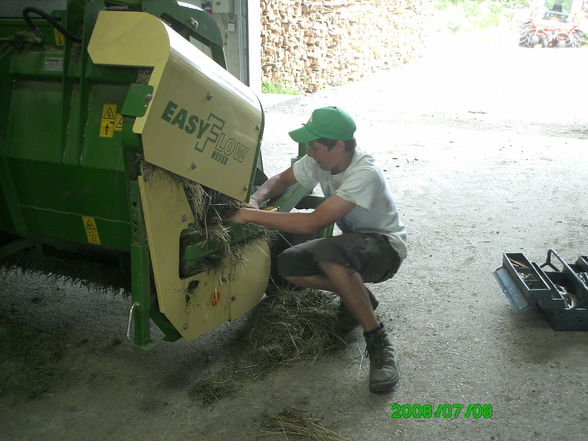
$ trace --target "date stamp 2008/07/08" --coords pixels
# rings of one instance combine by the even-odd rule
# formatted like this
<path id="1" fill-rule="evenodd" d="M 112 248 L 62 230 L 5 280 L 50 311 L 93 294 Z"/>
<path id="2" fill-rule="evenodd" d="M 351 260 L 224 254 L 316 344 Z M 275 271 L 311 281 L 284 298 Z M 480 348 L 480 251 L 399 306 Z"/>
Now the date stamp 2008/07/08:
<path id="1" fill-rule="evenodd" d="M 447 419 L 451 418 L 456 419 L 460 417 L 465 418 L 483 419 L 491 418 L 493 414 L 493 408 L 492 404 L 471 404 L 465 405 L 457 403 L 444 403 L 435 405 L 431 404 L 400 404 L 394 403 L 390 405 L 391 412 L 389 415 L 390 418 L 402 418 L 406 419 L 411 418 L 443 418 Z"/>

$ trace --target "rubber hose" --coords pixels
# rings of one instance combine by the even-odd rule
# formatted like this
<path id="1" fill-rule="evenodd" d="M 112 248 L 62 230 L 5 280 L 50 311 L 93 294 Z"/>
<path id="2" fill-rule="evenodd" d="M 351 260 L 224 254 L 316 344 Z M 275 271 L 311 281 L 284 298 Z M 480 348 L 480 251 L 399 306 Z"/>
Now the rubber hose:
<path id="1" fill-rule="evenodd" d="M 36 14 L 40 16 L 46 20 L 55 28 L 60 32 L 67 38 L 75 42 L 80 43 L 82 42 L 81 38 L 75 36 L 70 33 L 57 22 L 55 18 L 51 16 L 44 11 L 34 7 L 25 7 L 23 10 L 23 17 L 25 21 L 31 29 L 36 30 L 37 28 L 32 21 L 29 15 L 32 13 Z"/>

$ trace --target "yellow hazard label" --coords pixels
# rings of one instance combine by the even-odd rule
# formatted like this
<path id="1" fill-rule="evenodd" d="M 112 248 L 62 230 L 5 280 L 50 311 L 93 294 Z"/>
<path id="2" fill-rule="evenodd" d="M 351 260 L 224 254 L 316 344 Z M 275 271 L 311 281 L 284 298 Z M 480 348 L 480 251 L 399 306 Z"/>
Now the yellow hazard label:
<path id="1" fill-rule="evenodd" d="M 99 245 L 101 245 L 101 243 L 97 227 L 96 222 L 94 217 L 82 216 L 82 219 L 87 238 L 88 243 Z"/>
<path id="2" fill-rule="evenodd" d="M 112 138 L 114 134 L 115 128 L 115 122 L 112 120 L 104 120 L 104 118 L 101 122 L 100 131 L 100 137 Z"/>
<path id="3" fill-rule="evenodd" d="M 117 104 L 103 104 L 102 114 L 100 128 L 99 137 L 113 138 L 117 120 Z"/>
<path id="4" fill-rule="evenodd" d="M 103 107 L 102 115 L 102 119 L 107 119 L 114 120 L 116 119 L 117 109 L 117 105 L 115 104 L 104 104 Z"/>
<path id="5" fill-rule="evenodd" d="M 65 43 L 64 35 L 59 31 L 56 29 L 54 29 L 54 31 L 55 43 L 57 47 L 63 47 Z"/>
<path id="6" fill-rule="evenodd" d="M 119 113 L 117 113 L 116 116 L 114 130 L 117 131 L 122 131 L 123 123 L 123 116 Z"/>

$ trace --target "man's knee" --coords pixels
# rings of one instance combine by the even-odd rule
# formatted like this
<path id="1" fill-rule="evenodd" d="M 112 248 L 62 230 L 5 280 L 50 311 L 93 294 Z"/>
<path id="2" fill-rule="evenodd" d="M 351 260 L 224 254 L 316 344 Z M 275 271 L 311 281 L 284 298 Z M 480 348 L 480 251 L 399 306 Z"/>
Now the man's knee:
<path id="1" fill-rule="evenodd" d="M 302 277 L 314 275 L 319 272 L 317 267 L 311 254 L 299 250 L 295 247 L 291 247 L 280 254 L 277 259 L 277 271 L 280 276 L 292 283 L 297 284 L 297 283 L 293 281 Z"/>
<path id="2" fill-rule="evenodd" d="M 351 276 L 358 272 L 344 265 L 337 263 L 326 261 L 319 261 L 318 265 L 322 272 L 327 276 L 334 271 L 340 273 L 344 271 L 346 276 Z"/>

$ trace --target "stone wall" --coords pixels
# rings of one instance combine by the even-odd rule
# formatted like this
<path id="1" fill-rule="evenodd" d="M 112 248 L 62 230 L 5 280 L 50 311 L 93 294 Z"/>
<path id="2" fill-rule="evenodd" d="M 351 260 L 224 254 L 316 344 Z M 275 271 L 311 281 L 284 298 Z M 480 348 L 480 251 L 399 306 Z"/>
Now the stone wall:
<path id="1" fill-rule="evenodd" d="M 427 25 L 430 19 L 431 2 L 426 0 L 261 0 L 262 52 L 262 80 L 271 83 L 282 83 L 287 87 L 306 92 L 313 92 L 327 86 L 339 85 L 359 79 L 367 73 L 401 64 L 419 57 L 423 49 Z"/>

